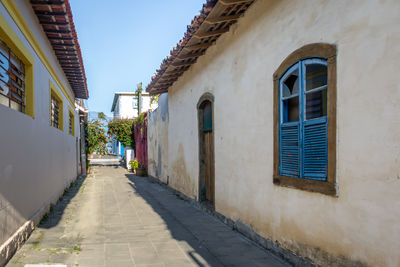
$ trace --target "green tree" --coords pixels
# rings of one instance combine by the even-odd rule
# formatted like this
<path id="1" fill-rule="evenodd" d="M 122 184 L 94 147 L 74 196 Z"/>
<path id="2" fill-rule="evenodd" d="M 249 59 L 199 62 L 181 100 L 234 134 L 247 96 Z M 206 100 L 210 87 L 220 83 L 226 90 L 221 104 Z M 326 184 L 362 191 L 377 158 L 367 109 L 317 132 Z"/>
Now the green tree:
<path id="1" fill-rule="evenodd" d="M 124 147 L 129 147 L 127 146 L 134 148 L 133 131 L 133 120 L 131 119 L 114 119 L 116 120 L 109 121 L 108 124 L 108 134 L 110 134 L 114 135 L 116 139 L 120 142 L 121 142 Z"/>
<path id="2" fill-rule="evenodd" d="M 142 89 L 142 82 L 140 82 L 137 86 L 137 91 L 136 89 L 135 94 L 137 98 L 138 115 L 139 116 L 141 112 L 141 95 L 143 90 Z"/>
<path id="3" fill-rule="evenodd" d="M 87 150 L 89 154 L 96 152 L 99 154 L 103 154 L 107 153 L 107 149 L 106 145 L 108 141 L 108 138 L 105 131 L 104 126 L 99 120 L 94 120 L 87 123 L 87 131 L 86 142 Z"/>
<path id="4" fill-rule="evenodd" d="M 98 120 L 101 121 L 106 121 L 107 119 L 106 115 L 102 112 L 99 112 L 98 115 Z"/>

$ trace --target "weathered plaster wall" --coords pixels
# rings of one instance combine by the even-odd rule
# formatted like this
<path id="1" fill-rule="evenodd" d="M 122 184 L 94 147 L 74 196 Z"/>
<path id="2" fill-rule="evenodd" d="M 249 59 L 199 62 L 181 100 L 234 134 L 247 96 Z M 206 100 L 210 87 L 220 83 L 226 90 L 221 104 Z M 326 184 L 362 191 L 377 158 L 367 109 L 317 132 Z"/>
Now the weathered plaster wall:
<path id="1" fill-rule="evenodd" d="M 400 253 L 400 90 L 396 70 L 400 69 L 400 32 L 399 1 L 320 1 L 258 0 L 229 32 L 221 37 L 169 90 L 169 103 L 168 152 L 170 185 L 191 197 L 197 198 L 198 166 L 197 102 L 203 93 L 210 92 L 215 96 L 214 110 L 215 156 L 215 210 L 226 216 L 252 226 L 255 231 L 267 238 L 276 240 L 284 246 L 323 265 L 333 260 L 337 264 L 366 263 L 372 266 L 400 266 Z M 337 109 L 337 179 L 339 194 L 338 198 L 272 185 L 273 165 L 273 73 L 283 60 L 293 51 L 309 43 L 323 42 L 336 44 L 338 48 L 337 65 L 337 88 L 338 92 Z"/>
<path id="2" fill-rule="evenodd" d="M 152 112 L 149 112 L 147 133 L 148 135 L 148 172 L 150 176 L 160 179 L 163 183 L 168 183 L 168 122 L 169 118 L 168 113 L 168 94 L 163 94 L 159 96 L 158 106 L 159 107 Z"/>
<path id="3" fill-rule="evenodd" d="M 0 138 L 1 142 L 0 157 L 0 245 L 4 243 L 14 232 L 28 220 L 42 207 L 48 204 L 77 176 L 78 169 L 77 162 L 76 139 L 79 135 L 79 116 L 75 111 L 75 136 L 68 135 L 68 116 L 69 108 L 74 109 L 60 89 L 56 86 L 63 98 L 63 131 L 50 126 L 50 94 L 49 81 L 55 82 L 48 71 L 18 28 L 2 4 L 0 4 L 0 14 L 5 18 L 9 25 L 34 58 L 34 86 L 35 118 L 13 110 L 0 104 Z M 29 11 L 27 1 L 17 1 L 18 6 L 32 29 L 50 61 L 54 62 L 54 54 L 44 38 L 46 38 L 44 34 L 38 32 L 41 26 L 37 24 L 37 20 L 33 12 Z M 64 76 L 60 75 L 61 80 L 71 95 L 73 94 Z M 57 63 L 54 67 L 57 72 L 61 71 Z"/>

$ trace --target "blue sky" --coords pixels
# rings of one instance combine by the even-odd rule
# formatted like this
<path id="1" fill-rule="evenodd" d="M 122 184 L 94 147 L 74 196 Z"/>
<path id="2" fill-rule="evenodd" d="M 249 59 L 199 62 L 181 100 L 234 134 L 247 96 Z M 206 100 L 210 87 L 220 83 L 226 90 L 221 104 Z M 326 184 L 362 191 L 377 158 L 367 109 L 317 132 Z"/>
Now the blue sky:
<path id="1" fill-rule="evenodd" d="M 135 91 L 139 82 L 143 82 L 144 87 L 148 84 L 162 60 L 183 36 L 187 26 L 202 7 L 205 0 L 152 0 L 148 1 L 130 0 L 70 0 L 72 10 L 79 41 L 81 47 L 90 96 L 87 105 L 90 111 L 102 111 L 110 116 L 110 113 L 114 92 L 121 91 Z"/>

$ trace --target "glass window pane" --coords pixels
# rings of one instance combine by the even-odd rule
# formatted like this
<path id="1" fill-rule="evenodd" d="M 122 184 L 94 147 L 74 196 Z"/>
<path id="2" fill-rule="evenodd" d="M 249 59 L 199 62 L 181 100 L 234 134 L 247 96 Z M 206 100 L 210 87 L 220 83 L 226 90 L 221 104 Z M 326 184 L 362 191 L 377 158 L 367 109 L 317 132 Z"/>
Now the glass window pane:
<path id="1" fill-rule="evenodd" d="M 299 99 L 298 97 L 294 97 L 283 101 L 282 102 L 283 122 L 289 122 L 298 121 L 299 119 Z"/>
<path id="2" fill-rule="evenodd" d="M 0 66 L 4 68 L 6 70 L 10 69 L 9 68 L 9 62 L 7 58 L 1 53 L 0 54 Z"/>
<path id="3" fill-rule="evenodd" d="M 6 96 L 8 96 L 9 92 L 9 88 L 8 84 L 7 84 L 0 80 L 0 94 L 2 94 Z"/>
<path id="4" fill-rule="evenodd" d="M 8 83 L 9 79 L 9 76 L 7 71 L 1 67 L 0 68 L 0 80 L 5 81 L 3 82 Z"/>
<path id="5" fill-rule="evenodd" d="M 0 104 L 1 104 L 8 107 L 9 105 L 9 101 L 8 97 L 4 96 L 5 95 L 0 94 Z"/>
<path id="6" fill-rule="evenodd" d="M 288 97 L 292 95 L 296 95 L 298 93 L 299 89 L 299 81 L 298 76 L 299 78 L 298 69 L 292 71 L 292 73 L 287 76 L 285 80 L 282 84 L 282 96 L 284 97 Z"/>
<path id="7" fill-rule="evenodd" d="M 21 72 L 23 71 L 23 68 L 21 62 L 16 55 L 11 52 L 10 55 L 10 61 L 15 69 Z"/>
<path id="8" fill-rule="evenodd" d="M 306 94 L 306 118 L 307 120 L 326 116 L 327 114 L 327 91 L 326 89 Z"/>
<path id="9" fill-rule="evenodd" d="M 22 106 L 21 104 L 16 102 L 12 100 L 10 100 L 10 107 L 15 110 L 20 111 L 22 112 L 23 110 L 22 111 Z"/>
<path id="10" fill-rule="evenodd" d="M 7 47 L 4 42 L 3 43 L 0 39 L 0 51 L 4 56 L 8 58 L 9 52 L 7 51 L 9 51 Z"/>
<path id="11" fill-rule="evenodd" d="M 207 103 L 204 107 L 203 112 L 203 129 L 204 131 L 208 131 L 212 130 L 212 112 L 211 103 Z"/>
<path id="12" fill-rule="evenodd" d="M 316 88 L 326 85 L 327 85 L 327 66 L 320 64 L 308 64 L 310 65 L 306 65 L 306 90 L 310 90 Z"/>

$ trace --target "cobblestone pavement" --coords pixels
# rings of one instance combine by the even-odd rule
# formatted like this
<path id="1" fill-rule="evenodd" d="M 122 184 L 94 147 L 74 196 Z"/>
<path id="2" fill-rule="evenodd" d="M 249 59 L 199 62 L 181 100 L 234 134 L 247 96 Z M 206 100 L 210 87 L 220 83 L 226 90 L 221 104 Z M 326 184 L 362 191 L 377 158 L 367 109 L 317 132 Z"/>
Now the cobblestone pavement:
<path id="1" fill-rule="evenodd" d="M 79 179 L 75 182 L 37 228 L 23 247 L 16 253 L 7 266 L 23 266 L 27 264 L 63 264 L 69 266 L 108 266 L 112 267 L 135 266 L 176 266 L 180 267 L 191 266 L 289 266 L 286 262 L 269 252 L 260 248 L 215 218 L 178 197 L 165 187 L 141 177 L 134 176 L 119 166 L 95 166 L 88 177 Z"/>

